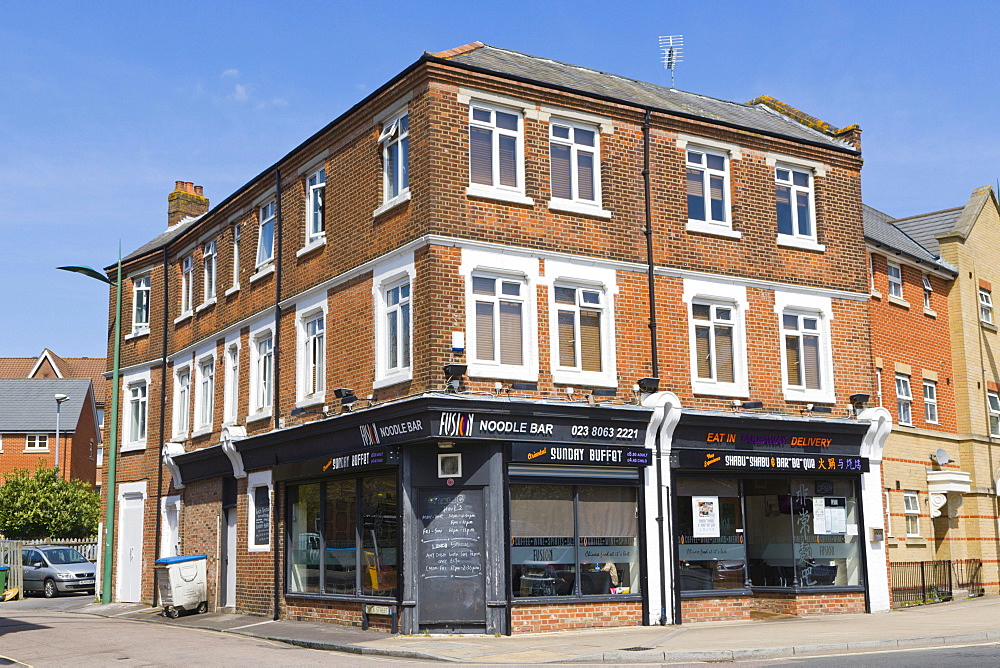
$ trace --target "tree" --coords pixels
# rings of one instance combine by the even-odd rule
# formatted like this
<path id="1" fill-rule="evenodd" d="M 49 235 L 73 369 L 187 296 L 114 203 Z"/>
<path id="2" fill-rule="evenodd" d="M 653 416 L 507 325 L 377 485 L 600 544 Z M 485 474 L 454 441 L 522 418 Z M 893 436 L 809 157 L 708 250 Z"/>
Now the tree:
<path id="1" fill-rule="evenodd" d="M 41 461 L 33 475 L 28 469 L 15 469 L 4 476 L 4 484 L 0 488 L 0 534 L 11 540 L 36 540 L 48 538 L 87 538 L 96 534 L 100 512 L 100 496 L 82 481 L 61 479 L 55 469 L 48 468 Z"/>

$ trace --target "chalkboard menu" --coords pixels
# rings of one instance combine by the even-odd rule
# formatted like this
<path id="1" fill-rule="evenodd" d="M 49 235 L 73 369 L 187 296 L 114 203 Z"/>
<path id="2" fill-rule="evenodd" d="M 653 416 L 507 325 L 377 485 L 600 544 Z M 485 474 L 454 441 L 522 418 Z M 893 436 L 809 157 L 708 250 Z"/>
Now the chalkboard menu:
<path id="1" fill-rule="evenodd" d="M 457 491 L 447 490 L 424 490 L 420 497 L 419 596 L 421 623 L 485 624 L 484 524 L 483 491 L 478 489 Z"/>
<path id="2" fill-rule="evenodd" d="M 254 520 L 254 545 L 268 545 L 270 541 L 270 507 L 269 488 L 265 485 L 254 487 L 254 507 L 255 511 Z"/>

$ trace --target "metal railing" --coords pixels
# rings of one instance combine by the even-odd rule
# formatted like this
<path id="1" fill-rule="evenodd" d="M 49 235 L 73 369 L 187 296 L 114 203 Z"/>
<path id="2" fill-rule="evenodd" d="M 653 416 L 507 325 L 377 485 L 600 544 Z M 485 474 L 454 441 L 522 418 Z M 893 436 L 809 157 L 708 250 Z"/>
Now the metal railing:
<path id="1" fill-rule="evenodd" d="M 953 599 L 953 584 L 952 563 L 949 559 L 935 561 L 905 562 L 890 562 L 890 570 L 892 589 L 892 607 L 900 607 L 947 601 Z"/>
<path id="2" fill-rule="evenodd" d="M 985 592 L 982 582 L 982 563 L 981 559 L 965 559 L 952 561 L 953 569 L 953 579 L 955 591 L 965 591 L 968 597 L 974 597 L 983 596 Z"/>
<path id="3" fill-rule="evenodd" d="M 23 585 L 23 574 L 21 552 L 22 542 L 9 540 L 0 540 L 0 566 L 5 566 L 10 568 L 7 572 L 6 589 L 17 589 L 19 592 L 19 598 L 24 598 Z M 1 599 L 3 592 L 0 592 Z"/>

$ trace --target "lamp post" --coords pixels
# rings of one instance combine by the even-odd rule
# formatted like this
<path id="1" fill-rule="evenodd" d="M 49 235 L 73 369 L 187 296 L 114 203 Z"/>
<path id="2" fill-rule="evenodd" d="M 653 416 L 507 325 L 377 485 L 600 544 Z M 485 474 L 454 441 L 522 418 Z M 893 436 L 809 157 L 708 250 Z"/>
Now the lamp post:
<path id="1" fill-rule="evenodd" d="M 57 268 L 64 270 L 82 274 L 116 287 L 116 298 L 114 327 L 112 408 L 108 454 L 105 527 L 101 596 L 101 603 L 106 604 L 111 602 L 112 565 L 114 550 L 114 527 L 116 488 L 116 456 L 118 432 L 118 405 L 119 401 L 122 288 L 122 269 L 121 248 L 119 242 L 116 281 L 112 282 L 102 273 L 90 267 L 84 266 L 66 266 Z"/>
<path id="2" fill-rule="evenodd" d="M 59 393 L 54 395 L 54 398 L 56 402 L 56 418 L 55 441 L 55 468 L 58 473 L 60 467 L 60 414 L 61 404 L 69 399 L 67 395 Z"/>

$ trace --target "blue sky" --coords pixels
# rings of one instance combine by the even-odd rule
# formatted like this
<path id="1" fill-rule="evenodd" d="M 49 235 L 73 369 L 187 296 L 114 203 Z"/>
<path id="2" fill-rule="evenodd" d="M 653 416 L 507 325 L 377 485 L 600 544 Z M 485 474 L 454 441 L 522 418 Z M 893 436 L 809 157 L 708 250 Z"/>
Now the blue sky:
<path id="1" fill-rule="evenodd" d="M 996 35 L 1000 2 L 674 2 L 411 2 L 146 2 L 0 2 L 0 286 L 0 356 L 35 356 L 46 346 L 65 356 L 101 356 L 105 353 L 107 293 L 98 282 L 53 269 L 65 264 L 111 265 L 120 240 L 126 254 L 166 228 L 166 197 L 176 180 L 195 181 L 215 204 L 427 51 L 438 51 L 477 41 L 669 85 L 659 60 L 658 35 L 685 35 L 685 58 L 677 73 L 677 88 L 741 103 L 766 93 L 839 127 L 858 122 L 864 131 L 864 201 L 891 214 L 904 216 L 962 205 L 975 187 L 997 183 L 1000 137 Z"/>

